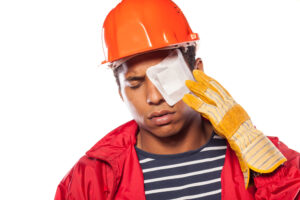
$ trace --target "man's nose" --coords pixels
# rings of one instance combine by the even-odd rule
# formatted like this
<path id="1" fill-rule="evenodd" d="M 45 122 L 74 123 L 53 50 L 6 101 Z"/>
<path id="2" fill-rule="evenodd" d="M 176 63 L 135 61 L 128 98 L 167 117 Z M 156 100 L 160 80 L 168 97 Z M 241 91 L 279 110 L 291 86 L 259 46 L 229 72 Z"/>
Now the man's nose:
<path id="1" fill-rule="evenodd" d="M 147 103 L 151 105 L 158 105 L 165 101 L 161 94 L 152 82 L 148 79 L 147 82 L 148 82 L 147 85 Z"/>

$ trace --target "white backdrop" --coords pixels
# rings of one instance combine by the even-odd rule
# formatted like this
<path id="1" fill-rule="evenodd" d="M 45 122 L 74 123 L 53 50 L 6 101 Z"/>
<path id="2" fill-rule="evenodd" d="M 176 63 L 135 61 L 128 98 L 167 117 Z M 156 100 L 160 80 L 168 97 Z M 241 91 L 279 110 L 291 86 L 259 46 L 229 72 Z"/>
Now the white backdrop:
<path id="1" fill-rule="evenodd" d="M 111 71 L 103 66 L 97 67 L 103 59 L 101 40 L 101 27 L 106 15 L 119 1 L 115 0 L 106 1 L 61 0 L 43 1 L 39 0 L 15 1 L 1 1 L 0 6 L 0 148 L 1 155 L 0 174 L 1 189 L 0 199 L 53 199 L 57 185 L 66 173 L 85 152 L 109 131 L 132 118 L 118 96 L 117 87 Z M 219 0 L 175 0 L 186 16 L 193 30 L 200 34 L 200 47 L 198 54 L 203 60 L 206 73 L 218 80 L 247 111 L 255 125 L 267 135 L 277 136 L 291 148 L 300 151 L 299 141 L 300 137 L 299 123 L 300 103 L 299 89 L 300 45 L 300 0 L 255 0 L 249 1 L 229 0 L 225 1 Z"/>

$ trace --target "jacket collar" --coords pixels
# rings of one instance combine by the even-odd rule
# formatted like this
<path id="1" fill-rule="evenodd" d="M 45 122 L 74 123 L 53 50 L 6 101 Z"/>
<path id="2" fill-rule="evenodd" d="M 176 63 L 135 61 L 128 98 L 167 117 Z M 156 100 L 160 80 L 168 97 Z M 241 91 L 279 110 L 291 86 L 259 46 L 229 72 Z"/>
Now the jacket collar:
<path id="1" fill-rule="evenodd" d="M 138 127 L 137 123 L 133 120 L 131 120 L 115 129 L 106 135 L 98 142 L 88 151 L 86 153 L 87 156 L 93 158 L 104 160 L 108 162 L 109 162 L 121 154 L 130 146 L 134 146 L 136 142 L 136 136 L 138 128 Z"/>

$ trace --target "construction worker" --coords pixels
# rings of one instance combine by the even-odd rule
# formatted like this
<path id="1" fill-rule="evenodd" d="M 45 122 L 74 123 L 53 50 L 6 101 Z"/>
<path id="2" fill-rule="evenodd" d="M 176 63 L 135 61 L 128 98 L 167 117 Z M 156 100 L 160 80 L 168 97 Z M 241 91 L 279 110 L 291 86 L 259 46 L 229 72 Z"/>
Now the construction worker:
<path id="1" fill-rule="evenodd" d="M 170 0 L 123 0 L 108 14 L 103 25 L 103 39 L 106 62 L 112 69 L 119 88 L 119 94 L 133 116 L 133 120 L 117 128 L 106 135 L 80 159 L 63 179 L 57 189 L 55 200 L 73 199 L 86 200 L 118 199 L 122 200 L 169 199 L 300 199 L 300 155 L 286 146 L 275 137 L 266 137 L 261 131 L 256 129 L 247 113 L 218 82 L 204 73 L 202 60 L 195 57 L 199 36 L 193 32 L 180 8 Z"/>

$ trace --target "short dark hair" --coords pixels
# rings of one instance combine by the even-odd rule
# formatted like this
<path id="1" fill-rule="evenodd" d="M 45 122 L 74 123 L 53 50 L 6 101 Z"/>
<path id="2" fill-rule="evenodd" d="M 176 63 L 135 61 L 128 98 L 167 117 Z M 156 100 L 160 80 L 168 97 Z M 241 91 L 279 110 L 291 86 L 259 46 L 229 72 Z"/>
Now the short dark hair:
<path id="1" fill-rule="evenodd" d="M 181 47 L 179 48 L 183 55 L 183 56 L 188 64 L 189 67 L 191 71 L 193 70 L 196 62 L 196 47 L 194 46 L 190 46 L 186 49 L 183 47 Z M 120 88 L 120 86 L 119 73 L 122 68 L 122 65 L 116 68 L 113 68 L 113 73 L 119 88 Z"/>

